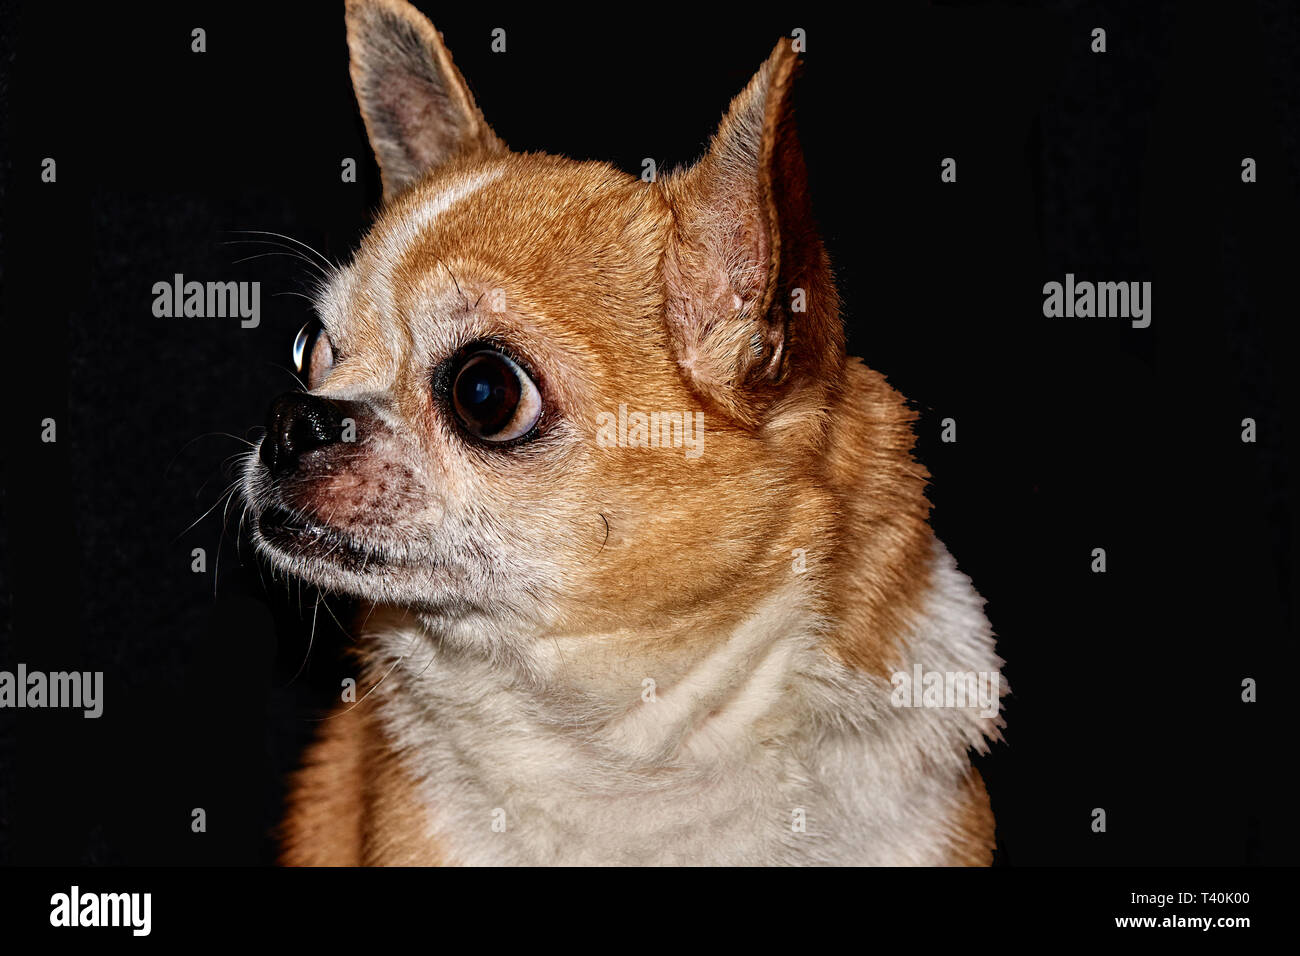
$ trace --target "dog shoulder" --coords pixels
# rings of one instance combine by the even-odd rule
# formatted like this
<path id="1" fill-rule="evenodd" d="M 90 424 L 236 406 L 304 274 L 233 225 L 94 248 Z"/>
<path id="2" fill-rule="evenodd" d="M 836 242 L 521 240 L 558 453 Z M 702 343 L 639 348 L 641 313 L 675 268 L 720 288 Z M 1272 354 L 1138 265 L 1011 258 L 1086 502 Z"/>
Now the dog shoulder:
<path id="1" fill-rule="evenodd" d="M 949 866 L 992 866 L 995 843 L 995 821 L 989 797 L 981 775 L 977 769 L 972 768 L 964 784 L 957 810 L 951 819 L 952 837 L 952 849 L 948 862 Z"/>
<path id="2" fill-rule="evenodd" d="M 364 790 L 362 778 L 362 757 L 368 734 L 364 716 L 346 708 L 340 708 L 324 721 L 319 735 L 306 751 L 301 768 L 291 777 L 286 814 L 280 828 L 280 863 L 289 866 L 353 866 L 360 865 L 364 811 Z"/>
<path id="3" fill-rule="evenodd" d="M 429 809 L 414 780 L 378 728 L 376 715 L 366 703 L 338 709 L 324 724 L 317 740 L 309 747 L 301 768 L 292 777 L 287 813 L 281 828 L 281 864 L 292 866 L 413 866 L 446 864 L 447 858 L 431 828 Z"/>

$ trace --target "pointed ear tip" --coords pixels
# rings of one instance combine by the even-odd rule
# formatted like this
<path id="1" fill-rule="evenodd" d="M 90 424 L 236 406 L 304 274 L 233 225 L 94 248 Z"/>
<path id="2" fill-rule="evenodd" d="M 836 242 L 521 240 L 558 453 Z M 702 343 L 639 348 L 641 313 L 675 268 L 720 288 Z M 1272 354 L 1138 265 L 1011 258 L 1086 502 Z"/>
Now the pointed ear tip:
<path id="1" fill-rule="evenodd" d="M 793 38 L 783 36 L 776 44 L 760 71 L 760 75 L 765 76 L 765 83 L 768 89 L 778 88 L 783 89 L 788 88 L 801 66 L 802 60 L 800 55 L 794 48 Z"/>
<path id="2" fill-rule="evenodd" d="M 360 39 L 368 34 L 377 25 L 379 15 L 383 13 L 388 5 L 379 0 L 345 0 L 344 7 L 345 21 L 349 39 Z"/>
<path id="3" fill-rule="evenodd" d="M 419 24 L 428 20 L 420 11 L 405 0 L 344 0 L 345 11 L 345 20 L 351 25 L 362 25 L 377 22 L 385 22 L 381 19 L 387 14 L 388 22 L 403 22 Z"/>
<path id="4" fill-rule="evenodd" d="M 797 64 L 800 60 L 800 56 L 794 47 L 794 39 L 790 37 L 782 37 L 777 42 L 768 59 L 774 65 L 780 65 Z"/>
<path id="5" fill-rule="evenodd" d="M 441 33 L 421 11 L 405 0 L 345 0 L 345 20 L 348 45 L 353 61 L 365 60 L 367 53 L 373 45 L 396 32 L 412 36 L 428 49 L 445 51 L 445 44 Z"/>
<path id="6" fill-rule="evenodd" d="M 359 20 L 365 16 L 382 8 L 384 4 L 375 0 L 344 0 L 345 18 L 350 21 Z"/>
<path id="7" fill-rule="evenodd" d="M 345 13 L 357 13 L 372 10 L 405 11 L 412 8 L 406 0 L 344 0 Z"/>

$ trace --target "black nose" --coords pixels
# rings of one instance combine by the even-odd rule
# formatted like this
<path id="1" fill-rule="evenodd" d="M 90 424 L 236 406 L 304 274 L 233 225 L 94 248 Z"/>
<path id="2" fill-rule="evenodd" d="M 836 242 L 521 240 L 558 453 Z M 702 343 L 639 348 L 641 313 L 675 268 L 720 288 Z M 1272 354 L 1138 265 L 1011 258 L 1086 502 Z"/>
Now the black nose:
<path id="1" fill-rule="evenodd" d="M 302 392 L 289 392 L 280 396 L 271 403 L 267 418 L 267 432 L 261 444 L 260 456 L 273 475 L 278 477 L 292 470 L 300 456 L 314 449 L 337 442 L 341 439 L 343 412 L 331 401 Z"/>

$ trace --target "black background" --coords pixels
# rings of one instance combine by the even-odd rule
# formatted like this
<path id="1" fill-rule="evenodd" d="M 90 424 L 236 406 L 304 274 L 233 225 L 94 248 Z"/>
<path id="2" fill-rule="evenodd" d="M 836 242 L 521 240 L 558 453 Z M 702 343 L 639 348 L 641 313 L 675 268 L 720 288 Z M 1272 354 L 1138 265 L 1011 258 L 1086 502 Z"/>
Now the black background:
<path id="1" fill-rule="evenodd" d="M 840 281 L 851 350 L 886 375 L 920 409 L 918 455 L 933 473 L 934 527 L 986 598 L 1012 688 L 1005 742 L 980 761 L 998 818 L 999 862 L 1014 864 L 1223 864 L 1296 862 L 1292 805 L 1296 443 L 1290 326 L 1295 320 L 1300 10 L 1286 0 L 1209 5 L 1171 3 L 901 6 L 673 9 L 635 4 L 571 14 L 552 8 L 429 9 L 491 123 L 512 147 L 608 160 L 637 174 L 646 156 L 665 168 L 697 158 L 727 103 L 783 34 L 803 26 L 809 46 L 797 102 L 816 208 Z M 104 670 L 106 708 L 99 721 L 60 711 L 0 711 L 0 861 L 15 863 L 269 863 L 284 778 L 349 668 L 341 653 L 351 642 L 322 606 L 308 656 L 314 595 L 269 582 L 236 538 L 237 504 L 223 533 L 219 497 L 272 397 L 290 386 L 289 343 L 310 312 L 302 298 L 311 269 L 289 256 L 241 260 L 274 247 L 230 244 L 242 229 L 283 232 L 341 261 L 356 247 L 379 200 L 379 184 L 349 84 L 341 3 L 124 5 L 72 12 L 55 4 L 6 7 L 4 153 L 4 519 L 0 545 L 0 668 Z M 235 319 L 155 319 L 151 286 L 177 273 L 199 280 L 261 280 L 262 325 L 245 331 Z M 1153 282 L 1153 323 L 1042 317 L 1042 284 L 1070 271 L 1081 279 Z M 957 158 L 958 183 L 940 183 L 939 161 Z M 359 183 L 340 182 L 342 158 L 359 160 Z M 1259 680 L 1259 703 L 1240 702 L 1242 678 Z M 1259 183 L 1241 183 L 1242 157 L 1258 160 Z M 1108 53 L 1090 53 L 1090 30 L 1108 30 Z M 958 443 L 938 441 L 944 417 L 957 419 Z M 40 183 L 43 157 L 57 159 L 57 184 Z M 208 550 L 208 574 L 190 572 L 194 547 Z M 492 28 L 507 29 L 508 53 L 490 52 Z M 1092 548 L 1106 548 L 1109 571 L 1090 573 Z M 58 420 L 58 443 L 39 441 L 44 417 Z M 207 53 L 191 53 L 191 28 L 207 29 Z M 1090 832 L 1092 808 L 1107 809 L 1108 832 Z M 1258 420 L 1258 443 L 1239 440 L 1245 416 Z M 208 832 L 190 832 L 193 807 L 206 808 Z"/>

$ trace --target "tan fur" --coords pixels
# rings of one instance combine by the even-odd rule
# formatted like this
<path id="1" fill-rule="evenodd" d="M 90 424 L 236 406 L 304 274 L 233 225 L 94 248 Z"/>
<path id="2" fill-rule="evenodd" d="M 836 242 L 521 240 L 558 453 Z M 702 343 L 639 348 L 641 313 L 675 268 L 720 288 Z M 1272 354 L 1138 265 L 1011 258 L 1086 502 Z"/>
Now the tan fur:
<path id="1" fill-rule="evenodd" d="M 524 343 L 547 402 L 543 420 L 580 449 L 519 479 L 511 464 L 484 459 L 482 486 L 446 484 L 438 492 L 465 500 L 487 493 L 503 515 L 531 514 L 539 486 L 547 488 L 547 548 L 569 556 L 547 601 L 551 628 L 536 639 L 611 633 L 611 608 L 617 608 L 617 635 L 669 660 L 721 639 L 790 580 L 792 552 L 807 551 L 810 612 L 827 621 L 826 651 L 856 671 L 885 678 L 903 662 L 903 640 L 927 597 L 931 549 L 925 470 L 912 458 L 914 413 L 882 375 L 847 357 L 830 263 L 812 224 L 806 179 L 788 98 L 798 59 L 784 40 L 731 107 L 703 161 L 651 185 L 605 164 L 509 153 L 486 125 L 433 26 L 399 0 L 348 0 L 349 42 L 358 97 L 384 176 L 386 206 L 337 298 L 336 347 L 343 359 L 321 392 L 338 396 L 383 380 L 395 414 L 426 439 L 422 449 L 448 476 L 461 473 L 447 461 L 427 366 L 411 347 L 442 335 L 425 298 L 454 278 L 457 297 L 438 306 L 444 312 L 503 288 L 509 308 L 492 317 L 493 327 Z M 297 865 L 430 862 L 444 859 L 404 766 L 364 704 L 326 723 L 294 780 L 284 835 L 284 862 Z M 405 117 L 386 99 L 368 32 L 383 17 L 403 19 L 439 67 L 451 113 L 434 119 L 441 136 L 398 148 Z M 694 462 L 673 454 L 621 454 L 592 448 L 596 414 L 631 398 L 643 409 L 707 409 L 709 452 Z M 354 470 L 339 469 L 293 504 L 308 510 L 326 500 L 355 532 L 386 526 L 390 518 L 346 510 L 369 494 L 393 496 L 391 479 L 359 472 L 382 465 L 358 459 Z M 972 769 L 952 820 L 954 864 L 988 864 L 993 851 L 993 820 L 982 780 Z M 425 207 L 476 176 L 473 203 L 451 204 L 414 237 L 403 232 Z M 790 309 L 795 290 L 806 293 L 807 312 Z M 412 178 L 411 167 L 425 153 L 432 168 Z M 391 303 L 376 297 L 377 288 L 391 288 Z"/>
<path id="2" fill-rule="evenodd" d="M 995 822 L 986 788 L 979 772 L 973 768 L 967 780 L 967 787 L 962 799 L 961 809 L 950 822 L 955 836 L 954 848 L 950 864 L 954 866 L 992 866 L 995 844 Z"/>
<path id="3" fill-rule="evenodd" d="M 838 398 L 844 405 L 830 416 L 834 427 L 828 442 L 826 484 L 836 492 L 835 511 L 839 518 L 833 530 L 834 584 L 827 589 L 832 598 L 832 617 L 841 624 L 830 637 L 831 650 L 848 665 L 886 678 L 901 663 L 895 642 L 913 620 L 929 584 L 927 550 L 930 532 L 927 522 L 930 505 L 923 492 L 929 473 L 911 457 L 915 414 L 882 375 L 851 359 Z"/>
<path id="4" fill-rule="evenodd" d="M 373 709 L 365 700 L 342 706 L 323 722 L 323 730 L 304 756 L 303 765 L 292 778 L 287 812 L 281 827 L 281 864 L 291 866 L 405 866 L 445 864 L 445 856 L 427 827 L 428 810 L 419 801 L 415 785 L 375 724 Z"/>

